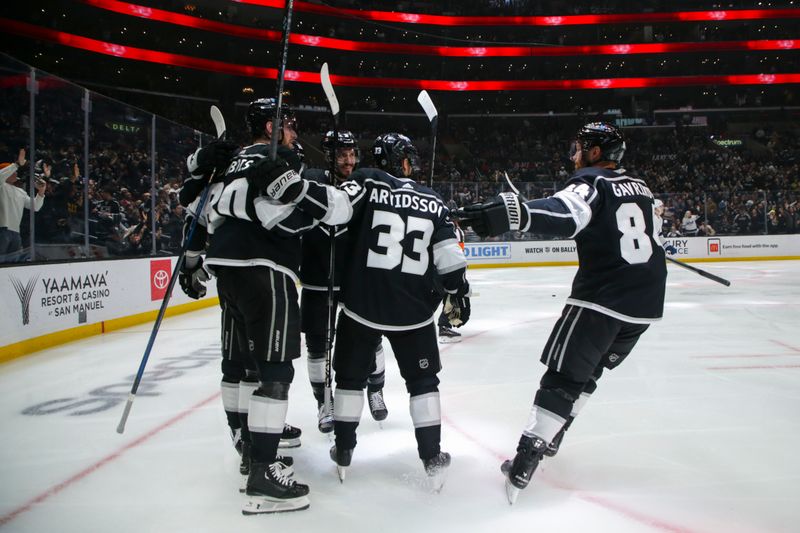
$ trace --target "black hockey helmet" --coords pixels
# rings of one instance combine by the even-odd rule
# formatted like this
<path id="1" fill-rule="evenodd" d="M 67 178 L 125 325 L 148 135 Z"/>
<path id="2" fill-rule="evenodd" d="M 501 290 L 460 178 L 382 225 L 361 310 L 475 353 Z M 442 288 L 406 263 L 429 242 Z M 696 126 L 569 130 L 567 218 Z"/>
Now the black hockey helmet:
<path id="1" fill-rule="evenodd" d="M 264 135 L 266 123 L 272 121 L 275 116 L 278 101 L 274 98 L 260 98 L 250 103 L 248 109 L 246 119 L 247 125 L 251 134 L 255 137 Z M 286 103 L 282 103 L 281 108 L 281 120 L 295 120 L 294 114 Z"/>
<path id="2" fill-rule="evenodd" d="M 610 161 L 619 164 L 626 150 L 626 145 L 624 137 L 619 128 L 611 124 L 602 122 L 595 122 L 587 124 L 580 128 L 575 139 L 580 143 L 582 151 L 587 151 L 596 146 L 601 149 L 601 161 Z"/>
<path id="3" fill-rule="evenodd" d="M 328 131 L 324 136 L 321 143 L 322 149 L 325 155 L 326 161 L 331 164 L 335 163 L 335 149 L 354 149 L 356 160 L 356 165 L 358 165 L 360 158 L 360 154 L 357 141 L 353 133 L 348 130 L 337 130 L 338 142 L 334 143 L 334 131 Z"/>
<path id="4" fill-rule="evenodd" d="M 399 177 L 404 177 L 402 167 L 402 161 L 407 158 L 412 169 L 412 176 L 421 172 L 418 152 L 408 137 L 399 133 L 386 133 L 377 137 L 373 146 L 373 153 L 374 163 L 376 167 L 389 173 Z"/>

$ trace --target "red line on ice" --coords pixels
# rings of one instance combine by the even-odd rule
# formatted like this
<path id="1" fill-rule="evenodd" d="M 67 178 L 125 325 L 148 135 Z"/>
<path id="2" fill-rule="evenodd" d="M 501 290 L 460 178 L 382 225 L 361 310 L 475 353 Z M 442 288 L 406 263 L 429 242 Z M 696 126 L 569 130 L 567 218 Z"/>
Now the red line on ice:
<path id="1" fill-rule="evenodd" d="M 0 517 L 0 527 L 4 526 L 20 515 L 28 511 L 34 506 L 44 501 L 117 459 L 130 450 L 145 442 L 162 431 L 175 424 L 219 397 L 222 392 L 218 392 L 194 405 L 122 447 L 101 459 L 95 463 L 58 484 L 53 486 L 16 509 Z"/>
<path id="2" fill-rule="evenodd" d="M 670 523 L 625 507 L 611 500 L 592 494 L 583 492 L 578 489 L 571 487 L 545 476 L 539 476 L 545 483 L 555 488 L 571 492 L 579 498 L 604 508 L 618 513 L 634 521 L 665 531 L 677 533 L 692 533 L 691 529 Z M 509 459 L 509 454 L 499 452 L 456 424 L 446 416 L 442 414 L 442 421 L 475 445 L 499 460 Z M 511 327 L 546 319 L 551 317 L 543 317 L 538 319 L 519 322 L 502 326 L 496 329 Z M 494 330 L 484 330 L 468 336 L 464 336 L 464 340 L 468 340 Z M 440 349 L 440 352 L 447 351 L 456 344 L 450 344 Z"/>

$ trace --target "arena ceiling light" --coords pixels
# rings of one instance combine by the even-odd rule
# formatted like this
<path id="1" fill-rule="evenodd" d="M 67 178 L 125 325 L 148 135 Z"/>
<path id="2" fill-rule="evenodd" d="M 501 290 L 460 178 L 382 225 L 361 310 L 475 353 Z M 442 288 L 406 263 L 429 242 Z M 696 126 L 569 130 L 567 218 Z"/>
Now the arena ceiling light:
<path id="1" fill-rule="evenodd" d="M 800 40 L 763 40 L 708 42 L 645 43 L 563 46 L 497 46 L 461 47 L 358 41 L 292 33 L 290 37 L 290 44 L 355 52 L 386 53 L 401 55 L 424 55 L 446 57 L 554 57 L 586 55 L 610 55 L 655 54 L 742 51 L 758 50 L 765 51 L 770 50 L 775 51 L 800 49 Z M 281 32 L 273 30 L 263 30 L 240 25 L 230 24 L 114 0 L 80 0 L 85 4 L 102 9 L 150 20 L 178 25 L 237 37 L 279 42 L 281 38 Z"/>
<path id="2" fill-rule="evenodd" d="M 521 91 L 639 88 L 656 88 L 705 85 L 711 86 L 793 84 L 800 83 L 800 73 L 778 74 L 748 74 L 584 79 L 560 80 L 435 80 L 336 75 L 331 77 L 333 83 L 338 86 L 449 91 Z M 0 17 L 0 31 L 33 39 L 51 42 L 65 46 L 120 58 L 246 77 L 277 79 L 277 69 L 238 64 L 128 46 L 103 41 L 58 31 Z M 286 70 L 286 81 L 320 84 L 320 76 L 318 72 Z"/>
<path id="3" fill-rule="evenodd" d="M 585 15 L 523 16 L 450 16 L 382 11 L 347 9 L 299 1 L 294 3 L 294 10 L 320 15 L 383 22 L 443 26 L 557 26 L 635 23 L 688 22 L 714 22 L 800 18 L 800 9 L 764 9 L 695 11 Z M 284 7 L 284 0 L 231 0 L 237 3 L 280 9 Z"/>

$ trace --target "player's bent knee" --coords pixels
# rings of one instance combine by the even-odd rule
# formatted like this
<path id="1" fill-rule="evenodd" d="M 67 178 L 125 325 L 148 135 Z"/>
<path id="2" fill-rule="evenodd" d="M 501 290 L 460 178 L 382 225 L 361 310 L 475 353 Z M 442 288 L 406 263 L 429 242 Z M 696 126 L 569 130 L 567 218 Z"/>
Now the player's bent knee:
<path id="1" fill-rule="evenodd" d="M 366 378 L 362 380 L 354 379 L 340 378 L 338 373 L 336 376 L 336 383 L 337 389 L 350 390 L 362 390 L 366 388 L 367 382 Z"/>
<path id="2" fill-rule="evenodd" d="M 245 379 L 246 373 L 244 366 L 240 361 L 234 361 L 226 359 L 222 359 L 221 368 L 223 377 L 223 381 L 231 383 L 237 383 Z"/>
<path id="3" fill-rule="evenodd" d="M 440 381 L 437 376 L 433 375 L 434 376 L 426 376 L 409 382 L 405 385 L 410 396 L 417 396 L 433 392 L 437 392 Z"/>
<path id="4" fill-rule="evenodd" d="M 327 350 L 327 339 L 325 335 L 308 334 L 307 333 L 305 337 L 306 341 L 307 349 L 309 353 L 309 357 L 312 357 L 312 354 L 316 355 L 321 354 L 322 357 L 324 357 Z"/>
<path id="5" fill-rule="evenodd" d="M 259 379 L 262 383 L 271 382 L 290 383 L 293 381 L 294 373 L 293 365 L 291 361 L 279 362 L 274 362 L 258 361 Z"/>
<path id="6" fill-rule="evenodd" d="M 259 387 L 254 393 L 255 396 L 264 397 L 276 400 L 288 400 L 288 395 L 290 384 L 282 382 L 262 382 Z"/>

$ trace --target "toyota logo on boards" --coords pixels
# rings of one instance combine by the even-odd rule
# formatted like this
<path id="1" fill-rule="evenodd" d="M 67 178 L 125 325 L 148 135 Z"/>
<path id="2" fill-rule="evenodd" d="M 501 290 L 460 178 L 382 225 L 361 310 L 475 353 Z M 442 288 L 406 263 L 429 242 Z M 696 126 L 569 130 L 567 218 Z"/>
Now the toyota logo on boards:
<path id="1" fill-rule="evenodd" d="M 170 281 L 170 275 L 172 268 L 170 259 L 150 260 L 150 278 L 151 300 L 154 301 L 163 299 Z"/>

